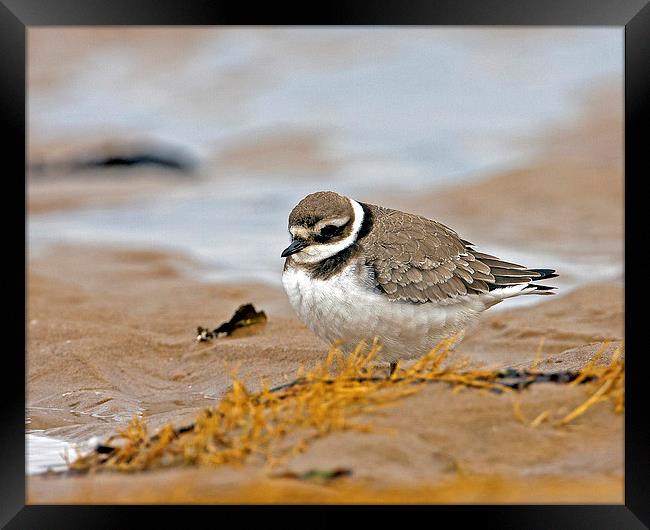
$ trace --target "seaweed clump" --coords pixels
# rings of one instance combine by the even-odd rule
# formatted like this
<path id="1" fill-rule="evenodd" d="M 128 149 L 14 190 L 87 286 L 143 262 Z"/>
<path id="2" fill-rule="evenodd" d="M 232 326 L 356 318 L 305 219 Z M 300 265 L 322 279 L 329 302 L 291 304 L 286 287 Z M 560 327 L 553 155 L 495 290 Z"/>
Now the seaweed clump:
<path id="1" fill-rule="evenodd" d="M 197 328 L 197 334 L 196 338 L 197 342 L 205 342 L 221 336 L 229 336 L 237 329 L 267 322 L 267 317 L 264 311 L 257 311 L 252 303 L 240 305 L 229 321 L 223 323 L 213 330 L 199 326 Z"/>
<path id="2" fill-rule="evenodd" d="M 556 382 L 562 379 L 571 386 L 585 385 L 587 392 L 587 397 L 576 407 L 568 413 L 557 419 L 552 419 L 552 410 L 544 410 L 532 420 L 528 420 L 521 411 L 521 405 L 519 401 L 514 402 L 514 415 L 521 422 L 534 428 L 546 421 L 553 423 L 557 426 L 564 426 L 571 423 L 584 414 L 596 404 L 600 402 L 611 402 L 615 413 L 620 414 L 624 411 L 625 401 L 625 363 L 623 357 L 623 346 L 619 345 L 614 351 L 609 362 L 605 365 L 599 362 L 610 344 L 605 341 L 586 366 L 567 378 L 566 373 L 554 374 Z M 528 373 L 540 373 L 534 367 Z"/>
<path id="3" fill-rule="evenodd" d="M 560 425 L 566 425 L 584 414 L 594 405 L 599 402 L 612 402 L 616 413 L 620 414 L 624 411 L 625 399 L 625 363 L 622 357 L 622 346 L 617 347 L 608 365 L 597 365 L 608 345 L 604 343 L 603 347 L 597 352 L 589 363 L 581 370 L 579 375 L 571 384 L 576 385 L 588 380 L 595 383 L 588 386 L 588 396 L 586 400 L 560 420 Z"/>

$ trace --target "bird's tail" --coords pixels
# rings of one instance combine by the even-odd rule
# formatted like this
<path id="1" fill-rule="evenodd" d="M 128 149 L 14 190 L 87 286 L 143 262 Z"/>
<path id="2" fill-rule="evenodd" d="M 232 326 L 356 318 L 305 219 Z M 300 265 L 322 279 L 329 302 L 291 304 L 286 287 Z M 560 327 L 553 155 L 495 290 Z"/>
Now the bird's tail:
<path id="1" fill-rule="evenodd" d="M 531 271 L 539 274 L 541 276 L 532 278 L 531 283 L 529 283 L 527 287 L 528 291 L 526 294 L 532 294 L 547 295 L 556 294 L 552 291 L 557 288 L 554 286 L 540 285 L 533 282 L 559 277 L 555 270 L 551 269 L 530 269 Z"/>
<path id="2" fill-rule="evenodd" d="M 537 284 L 536 282 L 557 277 L 555 269 L 530 269 L 524 266 L 502 260 L 494 256 L 477 251 L 468 246 L 468 249 L 475 259 L 488 267 L 491 278 L 486 280 L 490 295 L 495 295 L 501 299 L 526 294 L 537 294 L 542 295 L 553 294 L 555 287 Z"/>
<path id="3" fill-rule="evenodd" d="M 534 282 L 551 278 L 557 278 L 557 275 L 553 269 L 526 269 L 527 276 L 514 278 L 511 277 L 507 278 L 502 276 L 496 275 L 495 276 L 498 283 L 490 285 L 490 294 L 497 295 L 502 299 L 529 294 L 535 294 L 544 295 L 555 294 L 554 290 L 558 288 L 551 285 L 540 285 Z"/>

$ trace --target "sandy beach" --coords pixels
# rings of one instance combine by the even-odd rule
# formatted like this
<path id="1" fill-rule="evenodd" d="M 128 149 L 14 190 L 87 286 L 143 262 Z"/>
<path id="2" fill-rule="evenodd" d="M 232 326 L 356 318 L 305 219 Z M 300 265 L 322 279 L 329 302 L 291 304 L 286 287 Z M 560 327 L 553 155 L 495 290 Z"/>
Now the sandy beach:
<path id="1" fill-rule="evenodd" d="M 28 412 L 31 429 L 43 429 L 50 436 L 80 441 L 93 436 L 106 437 L 140 411 L 153 429 L 169 421 L 178 426 L 190 423 L 201 408 L 212 405 L 227 390 L 233 369 L 255 389 L 262 377 L 273 385 L 288 381 L 298 368 L 324 358 L 327 348 L 293 317 L 282 292 L 253 285 L 229 286 L 205 285 L 184 280 L 174 267 L 177 258 L 145 252 L 78 249 L 63 249 L 32 265 L 29 277 Z M 458 499 L 511 500 L 524 499 L 512 485 L 534 476 L 526 497 L 529 502 L 560 500 L 564 479 L 601 482 L 608 494 L 576 484 L 573 501 L 622 502 L 623 421 L 606 402 L 597 406 L 575 424 L 561 428 L 544 424 L 534 429 L 515 420 L 512 398 L 469 389 L 453 396 L 449 388 L 433 385 L 369 421 L 398 430 L 399 435 L 339 433 L 323 439 L 287 466 L 295 473 L 313 468 L 350 467 L 354 473 L 347 486 L 372 484 L 378 490 L 432 488 L 470 476 L 466 492 Z M 615 346 L 623 337 L 622 286 L 591 285 L 526 310 L 486 316 L 480 327 L 461 344 L 456 352 L 491 366 L 532 365 L 541 337 L 545 337 L 541 369 L 575 369 L 585 364 L 605 340 Z M 197 474 L 215 495 L 201 494 L 193 502 L 217 502 L 232 482 L 267 480 L 261 468 L 239 470 L 184 470 L 149 473 L 135 479 L 111 476 L 61 478 L 33 476 L 29 478 L 29 502 L 154 502 L 166 500 L 187 501 L 192 493 L 172 493 Z M 236 306 L 249 300 L 269 313 L 269 322 L 248 336 L 219 339 L 208 345 L 194 343 L 194 327 L 226 321 Z M 585 398 L 584 389 L 543 383 L 520 393 L 522 409 L 530 421 L 547 408 L 565 413 Z M 273 499 L 288 502 L 294 493 L 285 479 Z M 254 502 L 256 497 L 240 485 L 241 498 L 229 493 L 231 502 Z M 161 480 L 170 496 L 146 493 Z M 492 499 L 486 482 L 499 481 Z M 57 278 L 53 270 L 67 270 L 68 279 Z M 318 488 L 303 500 L 318 502 Z M 130 485 L 127 492 L 121 484 L 126 480 Z M 554 490 L 545 479 L 558 484 Z M 539 497 L 533 486 L 540 484 Z M 470 485 L 476 479 L 478 491 Z"/>
<path id="2" fill-rule="evenodd" d="M 93 438 L 104 440 L 138 416 L 153 433 L 168 423 L 177 428 L 191 424 L 203 409 L 216 406 L 231 389 L 234 374 L 252 391 L 293 381 L 300 370 L 322 363 L 329 348 L 297 319 L 278 281 L 209 281 L 209 263 L 157 245 L 76 241 L 51 244 L 45 238 L 28 251 L 26 432 L 74 444 Z M 320 436 L 303 451 L 272 469 L 255 460 L 240 466 L 199 467 L 185 466 L 126 473 L 100 471 L 77 475 L 54 472 L 27 476 L 27 503 L 623 503 L 624 415 L 616 413 L 612 401 L 598 401 L 574 421 L 559 422 L 589 397 L 589 385 L 538 382 L 521 391 L 500 393 L 434 382 L 377 410 L 363 411 L 358 420 L 373 426 L 370 432 L 336 431 Z M 546 373 L 581 370 L 599 354 L 598 365 L 607 364 L 624 342 L 622 87 L 612 82 L 582 97 L 576 117 L 535 136 L 536 153 L 522 163 L 483 172 L 474 178 L 413 190 L 368 187 L 366 196 L 355 198 L 428 216 L 447 224 L 486 253 L 505 252 L 499 257 L 541 256 L 549 261 L 525 266 L 556 268 L 560 277 L 546 283 L 559 286 L 557 296 L 540 297 L 535 305 L 510 306 L 508 301 L 486 312 L 452 352 L 449 363 L 464 359 L 471 369 L 525 369 L 533 366 Z M 111 207 L 151 208 L 150 197 L 164 197 L 199 185 L 225 191 L 225 175 L 265 174 L 295 177 L 338 171 L 349 161 L 326 150 L 327 134 L 291 129 L 277 133 L 264 129 L 247 141 L 213 150 L 198 179 L 162 174 L 157 168 L 68 173 L 62 165 L 87 151 L 88 138 L 49 143 L 36 137 L 30 139 L 30 161 L 55 166 L 50 174 L 30 175 L 27 184 L 27 222 L 45 219 L 38 235 L 47 235 L 47 215 L 100 211 L 110 218 Z M 267 313 L 268 321 L 207 342 L 196 342 L 196 327 L 216 328 L 246 302 Z M 35 88 L 63 83 L 44 45 L 52 36 L 32 34 L 35 67 L 30 75 Z M 218 83 L 231 83 L 245 94 L 254 93 L 254 66 L 230 70 Z M 201 32 L 184 35 L 179 53 L 168 58 L 176 67 L 207 38 Z M 74 33 L 57 43 L 72 63 L 86 56 L 84 50 L 74 51 L 88 36 Z M 145 61 L 165 40 L 162 32 L 137 49 Z M 342 477 L 323 481 L 305 479 L 310 473 L 344 469 Z M 96 46 L 113 45 L 123 34 L 97 37 Z M 275 249 L 278 279 L 282 272 L 281 248 Z M 329 49 L 332 37 L 304 56 Z M 195 101 L 211 101 L 201 86 Z M 532 140 L 519 136 L 511 142 L 525 144 Z M 162 218 L 174 209 L 168 203 L 162 209 Z M 369 44 L 362 55 L 375 56 Z"/>

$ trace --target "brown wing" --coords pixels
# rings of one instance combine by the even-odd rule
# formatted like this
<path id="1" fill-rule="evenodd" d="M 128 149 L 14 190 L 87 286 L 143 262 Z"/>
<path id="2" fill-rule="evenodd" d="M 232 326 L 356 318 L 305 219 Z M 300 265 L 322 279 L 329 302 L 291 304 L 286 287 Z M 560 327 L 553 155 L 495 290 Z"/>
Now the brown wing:
<path id="1" fill-rule="evenodd" d="M 362 241 L 367 264 L 372 267 L 376 286 L 392 300 L 419 303 L 434 302 L 474 293 L 484 293 L 497 288 L 518 283 L 527 283 L 534 279 L 542 279 L 543 275 L 541 271 L 530 270 L 518 265 L 502 261 L 495 257 L 475 251 L 470 243 L 460 238 L 457 233 L 444 225 L 422 217 L 372 205 L 366 205 L 372 213 L 373 227 Z"/>

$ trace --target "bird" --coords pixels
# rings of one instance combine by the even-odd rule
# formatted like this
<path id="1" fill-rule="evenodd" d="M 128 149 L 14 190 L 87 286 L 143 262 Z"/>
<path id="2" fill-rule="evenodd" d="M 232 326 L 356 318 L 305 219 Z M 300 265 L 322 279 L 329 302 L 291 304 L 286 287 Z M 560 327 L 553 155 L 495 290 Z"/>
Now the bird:
<path id="1" fill-rule="evenodd" d="M 507 299 L 524 295 L 550 295 L 556 288 L 535 282 L 559 276 L 554 269 L 528 268 L 476 250 L 476 245 L 460 237 L 457 232 L 441 223 L 415 214 L 358 201 L 332 191 L 321 191 L 306 195 L 289 213 L 288 226 L 291 242 L 280 254 L 285 259 L 282 282 L 290 303 L 300 318 L 319 338 L 349 354 L 358 344 L 374 340 L 382 346 L 375 360 L 389 364 L 391 375 L 399 362 L 421 358 L 444 339 L 460 335 L 477 321 L 482 312 Z"/>

